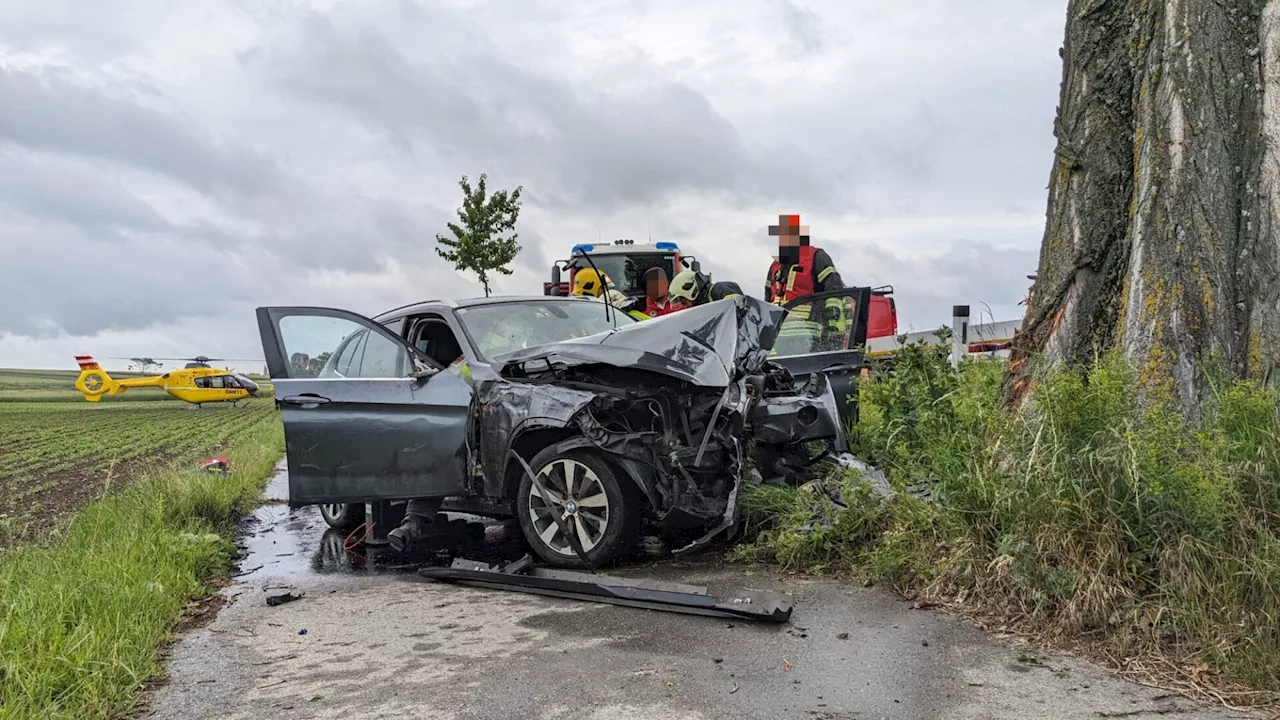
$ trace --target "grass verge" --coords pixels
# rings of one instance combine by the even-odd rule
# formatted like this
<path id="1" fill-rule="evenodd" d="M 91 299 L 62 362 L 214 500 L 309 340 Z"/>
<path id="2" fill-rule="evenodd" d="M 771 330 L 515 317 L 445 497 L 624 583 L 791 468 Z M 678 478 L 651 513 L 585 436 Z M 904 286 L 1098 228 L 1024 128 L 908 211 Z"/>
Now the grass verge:
<path id="1" fill-rule="evenodd" d="M 0 558 L 0 717 L 113 717 L 129 710 L 145 682 L 163 670 L 156 650 L 169 636 L 191 599 L 209 594 L 205 581 L 228 568 L 234 548 L 230 541 L 238 517 L 257 503 L 266 479 L 284 451 L 281 425 L 273 419 L 258 423 L 225 453 L 237 469 L 229 478 L 186 472 L 165 472 L 142 478 L 121 492 L 90 505 L 77 516 L 61 539 L 51 545 L 19 547 Z"/>
<path id="2" fill-rule="evenodd" d="M 817 493 L 757 486 L 745 498 L 752 515 L 754 544 L 735 551 L 739 559 L 766 552 L 791 570 L 845 572 L 889 582 L 909 597 L 934 601 L 1062 647 L 1073 647 L 1168 686 L 1237 705 L 1275 704 L 1280 693 L 1280 416 L 1274 389 L 1215 375 L 1202 419 L 1186 421 L 1168 397 L 1152 390 L 1140 394 L 1139 375 L 1120 358 L 1105 359 L 1087 372 L 1062 371 L 1042 381 L 1021 413 L 1006 412 L 995 401 L 1003 364 L 977 361 L 956 370 L 920 347 L 899 358 L 895 374 L 862 385 L 862 419 L 855 433 L 856 454 L 886 471 L 894 488 L 924 482 L 933 490 L 933 503 L 902 493 L 888 501 L 846 478 L 849 510 L 838 512 Z M 815 512 L 828 522 L 813 526 Z"/>

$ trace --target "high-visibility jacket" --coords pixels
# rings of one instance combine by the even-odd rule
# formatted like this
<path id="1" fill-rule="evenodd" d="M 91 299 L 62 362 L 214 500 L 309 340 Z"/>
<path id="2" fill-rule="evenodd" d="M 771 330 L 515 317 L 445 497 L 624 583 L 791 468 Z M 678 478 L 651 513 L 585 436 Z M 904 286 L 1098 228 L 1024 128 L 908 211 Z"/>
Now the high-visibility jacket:
<path id="1" fill-rule="evenodd" d="M 827 257 L 824 269 L 817 270 L 817 254 L 822 251 L 814 246 L 807 245 L 798 247 L 799 255 L 798 261 L 785 268 L 776 259 L 769 269 L 767 289 L 769 302 L 782 305 L 809 295 L 844 286 L 836 270 Z M 817 339 L 827 336 L 832 332 L 847 332 L 850 324 L 848 301 L 842 298 L 829 298 L 824 302 L 825 317 L 811 318 L 811 304 L 803 304 L 790 311 L 790 321 L 779 330 L 779 337 L 804 335 Z"/>
<path id="2" fill-rule="evenodd" d="M 820 249 L 814 245 L 799 246 L 799 260 L 785 269 L 777 259 L 771 264 L 767 279 L 768 300 L 772 303 L 782 305 L 801 297 L 832 288 L 826 287 L 828 278 L 838 277 L 834 265 L 829 265 L 821 270 L 816 270 L 816 256 Z M 835 287 L 843 287 L 838 282 Z"/>
<path id="3" fill-rule="evenodd" d="M 460 355 L 447 369 L 469 384 L 472 384 L 474 379 L 472 372 L 465 358 L 465 355 Z"/>

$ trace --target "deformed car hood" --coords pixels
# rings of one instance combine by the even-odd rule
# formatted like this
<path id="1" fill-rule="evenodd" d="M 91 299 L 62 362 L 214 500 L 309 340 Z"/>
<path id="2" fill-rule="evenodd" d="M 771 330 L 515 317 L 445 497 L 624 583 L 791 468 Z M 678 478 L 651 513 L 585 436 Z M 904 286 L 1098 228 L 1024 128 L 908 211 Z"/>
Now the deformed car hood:
<path id="1" fill-rule="evenodd" d="M 759 373 L 766 360 L 786 311 L 781 307 L 747 296 L 736 296 L 609 331 L 572 340 L 527 348 L 498 358 L 504 375 L 513 366 L 541 360 L 556 365 L 572 366 L 597 363 L 653 371 L 703 387 L 726 387 L 739 375 Z"/>

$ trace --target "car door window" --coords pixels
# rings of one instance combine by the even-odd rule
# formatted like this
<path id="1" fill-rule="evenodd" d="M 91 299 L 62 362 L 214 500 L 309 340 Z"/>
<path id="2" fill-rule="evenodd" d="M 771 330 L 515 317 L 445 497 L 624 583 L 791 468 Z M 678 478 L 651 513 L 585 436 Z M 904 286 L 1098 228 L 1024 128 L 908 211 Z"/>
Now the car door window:
<path id="1" fill-rule="evenodd" d="M 367 335 L 367 330 L 360 330 L 348 339 L 342 346 L 331 368 L 336 374 L 345 377 L 352 377 L 352 367 L 358 368 L 357 358 Z"/>
<path id="2" fill-rule="evenodd" d="M 288 359 L 284 369 L 290 378 L 311 377 L 383 378 L 407 377 L 413 369 L 413 362 L 406 347 L 382 328 L 368 320 L 336 311 L 319 311 L 300 309 L 293 311 L 279 310 L 280 315 L 274 322 L 284 358 Z M 330 363 L 336 351 L 338 356 Z"/>
<path id="3" fill-rule="evenodd" d="M 463 355 L 461 346 L 454 331 L 444 319 L 437 316 L 429 316 L 419 319 L 413 330 L 414 339 L 413 344 L 427 356 L 444 366 L 450 365 Z"/>
<path id="4" fill-rule="evenodd" d="M 373 378 L 402 376 L 407 373 L 407 357 L 403 346 L 384 336 L 366 333 L 359 356 L 359 365 L 354 375 L 349 373 L 347 377 Z"/>
<path id="5" fill-rule="evenodd" d="M 849 289 L 807 296 L 787 304 L 788 314 L 779 328 L 772 354 L 779 356 L 793 356 L 853 350 L 866 341 L 865 320 L 866 308 L 860 306 L 866 302 L 866 291 L 862 288 Z"/>

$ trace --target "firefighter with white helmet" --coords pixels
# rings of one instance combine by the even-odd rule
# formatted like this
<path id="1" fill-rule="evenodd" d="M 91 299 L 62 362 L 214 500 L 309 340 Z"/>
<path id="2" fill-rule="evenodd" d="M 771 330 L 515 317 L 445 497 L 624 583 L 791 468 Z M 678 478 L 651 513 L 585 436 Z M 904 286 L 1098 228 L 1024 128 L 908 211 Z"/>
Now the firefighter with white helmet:
<path id="1" fill-rule="evenodd" d="M 676 275 L 669 285 L 669 295 L 671 302 L 683 308 L 696 306 L 742 294 L 742 290 L 736 283 L 725 281 L 713 283 L 707 275 L 691 270 L 685 270 Z"/>

